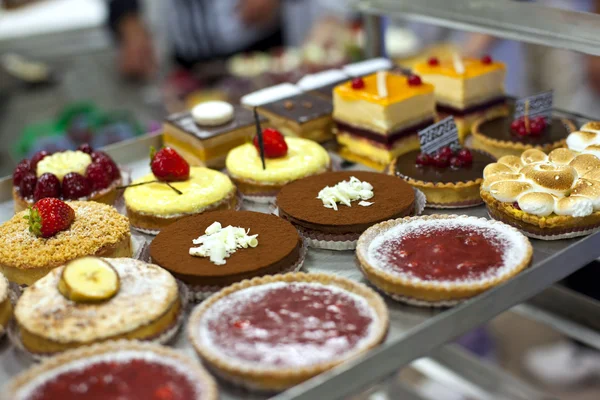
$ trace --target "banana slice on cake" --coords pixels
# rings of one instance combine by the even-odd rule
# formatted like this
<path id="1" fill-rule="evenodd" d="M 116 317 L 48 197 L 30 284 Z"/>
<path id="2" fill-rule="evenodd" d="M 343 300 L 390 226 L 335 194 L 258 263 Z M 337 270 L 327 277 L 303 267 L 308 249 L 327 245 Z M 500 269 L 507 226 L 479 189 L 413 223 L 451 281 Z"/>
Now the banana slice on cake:
<path id="1" fill-rule="evenodd" d="M 120 286 L 118 273 L 110 264 L 102 259 L 93 257 L 85 257 L 70 262 L 64 268 L 59 281 L 58 288 L 62 295 L 75 302 L 97 302 L 107 300 L 113 297 L 118 291 Z"/>

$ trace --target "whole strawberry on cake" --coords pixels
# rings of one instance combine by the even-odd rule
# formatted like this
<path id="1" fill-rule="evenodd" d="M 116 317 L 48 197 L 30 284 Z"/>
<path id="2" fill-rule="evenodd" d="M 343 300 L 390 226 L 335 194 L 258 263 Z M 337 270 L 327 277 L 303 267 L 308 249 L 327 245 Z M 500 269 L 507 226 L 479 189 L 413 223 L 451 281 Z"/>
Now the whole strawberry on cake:
<path id="1" fill-rule="evenodd" d="M 151 173 L 136 180 L 126 188 L 124 196 L 128 216 L 133 227 L 143 232 L 156 234 L 164 227 L 186 216 L 216 210 L 234 209 L 237 205 L 236 189 L 229 177 L 218 171 L 202 167 L 192 167 L 172 148 L 166 147 L 156 151 L 152 148 L 150 158 Z"/>
<path id="2" fill-rule="evenodd" d="M 254 138 L 253 143 L 248 143 L 238 147 L 229 152 L 226 162 L 228 172 L 242 194 L 249 200 L 259 200 L 260 198 L 276 196 L 280 189 L 288 183 L 305 177 L 322 173 L 330 170 L 330 158 L 326 150 L 316 142 L 306 139 L 290 137 L 284 138 L 280 132 L 274 129 L 268 128 L 263 130 L 265 164 L 264 168 L 261 159 L 258 138 Z"/>
<path id="3" fill-rule="evenodd" d="M 111 205 L 115 202 L 117 195 L 116 189 L 121 183 L 121 174 L 119 168 L 112 158 L 102 151 L 94 151 L 89 145 L 83 144 L 75 151 L 68 150 L 51 154 L 45 151 L 38 152 L 30 159 L 24 159 L 17 165 L 13 173 L 13 195 L 15 212 L 21 211 L 32 205 L 38 200 L 48 197 L 66 200 L 91 200 Z"/>

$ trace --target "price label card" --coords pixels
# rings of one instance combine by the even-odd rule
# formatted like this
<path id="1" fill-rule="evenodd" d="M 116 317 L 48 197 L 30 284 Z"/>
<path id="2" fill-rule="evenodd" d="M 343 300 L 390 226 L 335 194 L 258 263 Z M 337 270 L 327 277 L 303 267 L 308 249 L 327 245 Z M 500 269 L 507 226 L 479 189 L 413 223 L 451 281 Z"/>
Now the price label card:
<path id="1" fill-rule="evenodd" d="M 443 147 L 449 146 L 454 149 L 459 148 L 460 146 L 456 124 L 453 117 L 449 116 L 443 120 L 428 127 L 418 132 L 421 151 L 427 154 L 433 154 Z"/>
<path id="2" fill-rule="evenodd" d="M 546 120 L 547 123 L 551 123 L 553 103 L 553 92 L 551 89 L 550 91 L 544 92 L 523 98 L 517 100 L 515 106 L 514 118 L 517 119 L 524 117 L 527 113 L 530 118 L 538 116 L 543 116 Z"/>

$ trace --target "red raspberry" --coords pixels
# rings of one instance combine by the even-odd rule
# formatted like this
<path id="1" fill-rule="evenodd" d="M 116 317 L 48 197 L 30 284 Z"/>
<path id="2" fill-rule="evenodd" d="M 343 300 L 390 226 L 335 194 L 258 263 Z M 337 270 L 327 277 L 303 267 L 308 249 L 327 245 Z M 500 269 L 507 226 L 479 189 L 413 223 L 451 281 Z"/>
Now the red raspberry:
<path id="1" fill-rule="evenodd" d="M 439 152 L 438 153 L 450 158 L 454 153 L 451 147 L 447 146 L 446 146 L 437 151 Z"/>
<path id="2" fill-rule="evenodd" d="M 95 152 L 93 157 L 93 162 L 100 164 L 108 171 L 111 180 L 115 180 L 121 177 L 119 168 L 112 158 L 105 153 L 101 152 Z"/>
<path id="3" fill-rule="evenodd" d="M 450 162 L 450 158 L 442 153 L 438 153 L 434 155 L 433 159 L 433 163 L 436 167 L 441 168 L 445 168 L 449 166 Z"/>
<path id="4" fill-rule="evenodd" d="M 452 167 L 458 169 L 464 166 L 463 162 L 459 157 L 455 156 L 454 156 L 452 157 L 451 157 L 449 162 Z"/>
<path id="5" fill-rule="evenodd" d="M 469 149 L 465 148 L 461 148 L 457 153 L 457 157 L 462 161 L 463 165 L 470 165 L 473 161 L 473 157 L 472 153 Z"/>
<path id="6" fill-rule="evenodd" d="M 59 180 L 54 174 L 48 173 L 44 173 L 38 180 L 37 184 L 34 191 L 34 199 L 36 202 L 44 198 L 59 198 L 61 194 L 61 185 Z"/>
<path id="7" fill-rule="evenodd" d="M 492 60 L 491 56 L 487 55 L 486 55 L 482 57 L 481 60 L 482 63 L 487 65 L 491 64 L 493 60 Z"/>
<path id="8" fill-rule="evenodd" d="M 361 78 L 356 78 L 351 81 L 351 87 L 356 90 L 362 89 L 365 87 L 365 83 L 363 79 Z"/>
<path id="9" fill-rule="evenodd" d="M 96 163 L 94 162 L 87 167 L 86 172 L 86 177 L 91 185 L 92 191 L 98 191 L 109 187 L 112 181 L 110 174 L 101 163 Z"/>
<path id="10" fill-rule="evenodd" d="M 88 154 L 92 154 L 93 153 L 93 149 L 92 148 L 88 143 L 85 143 L 78 146 L 77 150 L 81 151 Z"/>
<path id="11" fill-rule="evenodd" d="M 422 82 L 421 78 L 417 75 L 412 75 L 410 76 L 409 76 L 407 81 L 409 86 L 418 86 L 422 84 Z"/>
<path id="12" fill-rule="evenodd" d="M 62 190 L 64 199 L 69 200 L 76 200 L 90 196 L 92 190 L 89 181 L 83 176 L 77 173 L 73 172 L 68 174 L 63 178 L 62 185 Z"/>
<path id="13" fill-rule="evenodd" d="M 25 159 L 24 159 L 18 163 L 13 173 L 13 186 L 19 186 L 21 181 L 24 176 L 30 173 L 31 173 L 31 164 L 29 160 Z"/>
<path id="14" fill-rule="evenodd" d="M 43 150 L 34 154 L 34 155 L 31 159 L 31 168 L 33 172 L 35 172 L 37 168 L 37 164 L 44 158 L 49 155 L 50 155 L 50 153 L 44 150 Z"/>
<path id="15" fill-rule="evenodd" d="M 431 165 L 433 160 L 431 156 L 425 153 L 419 153 L 416 158 L 416 164 L 420 166 L 424 166 Z"/>
<path id="16" fill-rule="evenodd" d="M 37 176 L 33 173 L 29 172 L 29 173 L 23 176 L 19 184 L 19 191 L 20 195 L 24 198 L 29 198 L 33 196 L 37 182 Z"/>
<path id="17" fill-rule="evenodd" d="M 435 57 L 430 57 L 428 61 L 428 65 L 433 66 L 438 66 L 439 64 L 439 59 Z"/>

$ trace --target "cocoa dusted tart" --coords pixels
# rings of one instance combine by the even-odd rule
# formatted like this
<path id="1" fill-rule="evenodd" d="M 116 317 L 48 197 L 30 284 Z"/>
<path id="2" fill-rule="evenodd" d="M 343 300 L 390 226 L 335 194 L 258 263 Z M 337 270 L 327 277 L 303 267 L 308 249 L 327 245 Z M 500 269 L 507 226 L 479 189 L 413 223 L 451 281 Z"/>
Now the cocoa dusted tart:
<path id="1" fill-rule="evenodd" d="M 15 317 L 18 337 L 24 349 L 35 356 L 47 356 L 78 347 L 111 340 L 126 339 L 167 341 L 176 331 L 180 324 L 183 305 L 179 293 L 177 282 L 168 272 L 158 266 L 127 258 L 105 259 L 88 258 L 81 262 L 73 262 L 54 270 L 25 290 L 15 306 Z"/>
<path id="2" fill-rule="evenodd" d="M 6 389 L 7 398 L 25 400 L 49 400 L 53 399 L 74 400 L 85 398 L 94 399 L 149 399 L 190 400 L 218 400 L 218 391 L 215 381 L 198 363 L 176 351 L 158 345 L 128 341 L 116 341 L 69 351 L 61 355 L 47 360 L 21 373 L 10 382 Z"/>
<path id="3" fill-rule="evenodd" d="M 457 161 L 453 160 L 453 166 L 448 159 L 442 163 L 439 158 L 427 156 L 417 150 L 398 157 L 390 164 L 388 171 L 391 175 L 395 175 L 405 180 L 412 186 L 423 192 L 427 199 L 427 206 L 434 208 L 452 208 L 471 207 L 482 203 L 480 193 L 480 186 L 483 180 L 483 170 L 489 164 L 496 160 L 489 155 L 480 151 L 473 151 L 466 149 L 458 150 Z"/>
<path id="4" fill-rule="evenodd" d="M 507 155 L 511 155 L 520 156 L 523 151 L 530 149 L 536 149 L 547 152 L 565 145 L 567 136 L 572 132 L 576 130 L 574 125 L 570 120 L 553 117 L 550 123 L 544 125 L 542 130 L 533 134 L 518 134 L 512 114 L 507 114 L 502 116 L 489 119 L 481 119 L 475 122 L 472 129 L 473 138 L 472 147 L 486 152 L 497 158 Z"/>
<path id="5" fill-rule="evenodd" d="M 162 230 L 150 245 L 150 255 L 153 262 L 168 270 L 176 277 L 190 286 L 198 301 L 207 295 L 233 283 L 254 277 L 285 272 L 301 267 L 304 253 L 302 242 L 295 228 L 288 222 L 273 215 L 247 211 L 217 211 L 183 219 Z M 195 247 L 193 241 L 200 236 L 216 221 L 223 227 L 231 226 L 244 228 L 251 235 L 257 235 L 258 244 L 254 247 L 239 248 L 221 265 L 215 263 L 208 257 L 190 256 L 190 248 Z"/>
<path id="6" fill-rule="evenodd" d="M 396 300 L 407 302 L 414 305 L 447 306 L 472 297 L 511 278 L 530 264 L 533 251 L 528 239 L 515 229 L 502 223 L 481 218 L 453 215 L 432 215 L 387 221 L 369 228 L 359 239 L 356 252 L 362 272 L 369 281 Z"/>
<path id="7" fill-rule="evenodd" d="M 412 214 L 415 209 L 415 192 L 405 181 L 397 177 L 374 172 L 356 171 L 346 171 L 342 172 L 331 172 L 302 179 L 287 185 L 282 189 L 277 197 L 277 205 L 281 217 L 290 221 L 308 241 L 309 246 L 343 250 L 353 249 L 360 234 L 369 227 L 379 222 Z M 364 201 L 372 204 L 360 205 L 361 201 L 352 201 L 349 206 L 337 202 L 337 209 L 326 207 L 323 200 L 318 197 L 321 191 L 327 187 L 334 187 L 342 182 L 352 180 L 352 178 L 372 186 L 371 193 L 372 197 Z"/>
<path id="8" fill-rule="evenodd" d="M 332 275 L 316 273 L 292 273 L 247 280 L 228 287 L 198 306 L 192 313 L 188 327 L 189 338 L 198 353 L 211 369 L 224 378 L 241 385 L 258 390 L 281 390 L 300 383 L 364 352 L 378 345 L 384 338 L 387 331 L 389 318 L 387 309 L 381 297 L 362 284 Z"/>

